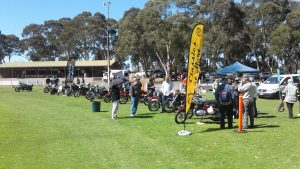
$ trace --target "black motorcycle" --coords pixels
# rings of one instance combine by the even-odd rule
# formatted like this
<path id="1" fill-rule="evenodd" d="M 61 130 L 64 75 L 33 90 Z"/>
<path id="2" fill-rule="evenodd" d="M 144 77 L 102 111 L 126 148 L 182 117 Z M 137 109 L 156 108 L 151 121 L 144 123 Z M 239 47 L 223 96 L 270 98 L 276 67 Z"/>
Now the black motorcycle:
<path id="1" fill-rule="evenodd" d="M 85 96 L 86 94 L 89 90 L 89 88 L 88 88 L 83 85 L 76 85 L 76 87 L 75 85 L 73 89 L 74 93 L 74 97 Z"/>
<path id="2" fill-rule="evenodd" d="M 103 86 L 99 87 L 95 86 L 97 87 L 90 87 L 89 91 L 87 92 L 85 96 L 87 100 L 94 100 L 95 98 L 100 99 L 102 99 L 108 92 L 108 90 L 104 87 Z"/>
<path id="3" fill-rule="evenodd" d="M 22 82 L 19 82 L 19 85 L 15 87 L 15 92 L 20 92 L 21 90 L 24 91 L 24 90 L 29 91 L 31 92 L 33 87 L 32 83 L 31 85 L 28 85 Z"/>
<path id="4" fill-rule="evenodd" d="M 216 101 L 217 100 L 208 100 L 200 96 L 196 96 L 194 97 L 193 98 L 192 103 L 187 113 L 185 111 L 185 106 L 184 104 L 181 106 L 179 108 L 176 112 L 175 118 L 175 122 L 178 124 L 181 124 L 185 122 L 187 118 L 191 119 L 194 116 L 198 116 L 202 118 L 205 116 L 209 116 L 213 118 L 215 120 L 219 120 L 220 116 L 218 104 Z"/>
<path id="5" fill-rule="evenodd" d="M 169 113 L 174 112 L 175 112 L 178 107 L 185 104 L 185 100 L 186 98 L 184 93 L 180 93 L 178 90 L 175 95 L 172 97 L 167 98 L 164 103 L 165 111 Z"/>

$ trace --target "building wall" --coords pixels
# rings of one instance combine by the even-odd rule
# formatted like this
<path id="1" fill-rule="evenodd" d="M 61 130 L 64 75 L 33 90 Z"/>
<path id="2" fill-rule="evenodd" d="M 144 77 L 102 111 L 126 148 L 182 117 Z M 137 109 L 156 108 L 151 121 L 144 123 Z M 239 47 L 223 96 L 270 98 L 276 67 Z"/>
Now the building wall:
<path id="1" fill-rule="evenodd" d="M 65 76 L 66 72 L 66 68 L 56 67 L 52 67 L 54 68 L 0 68 L 0 78 L 45 78 L 48 76 L 56 76 L 60 78 L 66 77 Z M 106 67 L 76 67 L 74 73 L 76 78 L 77 77 L 81 77 L 85 75 L 85 77 L 102 77 L 104 72 L 106 71 Z"/>

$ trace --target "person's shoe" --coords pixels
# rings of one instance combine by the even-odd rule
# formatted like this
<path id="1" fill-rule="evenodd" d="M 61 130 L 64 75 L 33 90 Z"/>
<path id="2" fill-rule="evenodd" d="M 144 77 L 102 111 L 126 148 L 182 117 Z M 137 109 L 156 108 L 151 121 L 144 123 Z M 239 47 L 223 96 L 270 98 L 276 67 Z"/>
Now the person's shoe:
<path id="1" fill-rule="evenodd" d="M 113 115 L 112 120 L 116 120 L 118 117 L 117 115 Z"/>
<path id="2" fill-rule="evenodd" d="M 129 115 L 132 117 L 133 117 L 137 116 L 134 114 Z"/>

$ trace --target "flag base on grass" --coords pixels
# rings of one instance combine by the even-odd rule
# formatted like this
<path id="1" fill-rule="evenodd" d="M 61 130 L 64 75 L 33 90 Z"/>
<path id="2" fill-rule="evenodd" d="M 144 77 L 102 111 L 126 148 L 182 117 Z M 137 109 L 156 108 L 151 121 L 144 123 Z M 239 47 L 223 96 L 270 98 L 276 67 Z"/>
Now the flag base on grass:
<path id="1" fill-rule="evenodd" d="M 181 136 L 188 136 L 192 134 L 192 132 L 186 130 L 182 130 L 178 132 L 178 135 Z"/>

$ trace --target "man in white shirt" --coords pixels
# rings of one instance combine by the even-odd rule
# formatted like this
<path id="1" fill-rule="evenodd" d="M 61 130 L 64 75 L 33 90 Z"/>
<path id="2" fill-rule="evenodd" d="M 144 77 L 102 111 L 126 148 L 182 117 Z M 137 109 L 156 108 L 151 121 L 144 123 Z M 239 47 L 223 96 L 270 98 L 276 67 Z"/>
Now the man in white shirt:
<path id="1" fill-rule="evenodd" d="M 163 94 L 162 99 L 162 113 L 166 111 L 165 110 L 164 103 L 166 99 L 172 92 L 173 88 L 173 84 L 170 79 L 169 77 L 166 77 L 164 82 L 162 84 L 160 90 L 162 93 Z"/>

